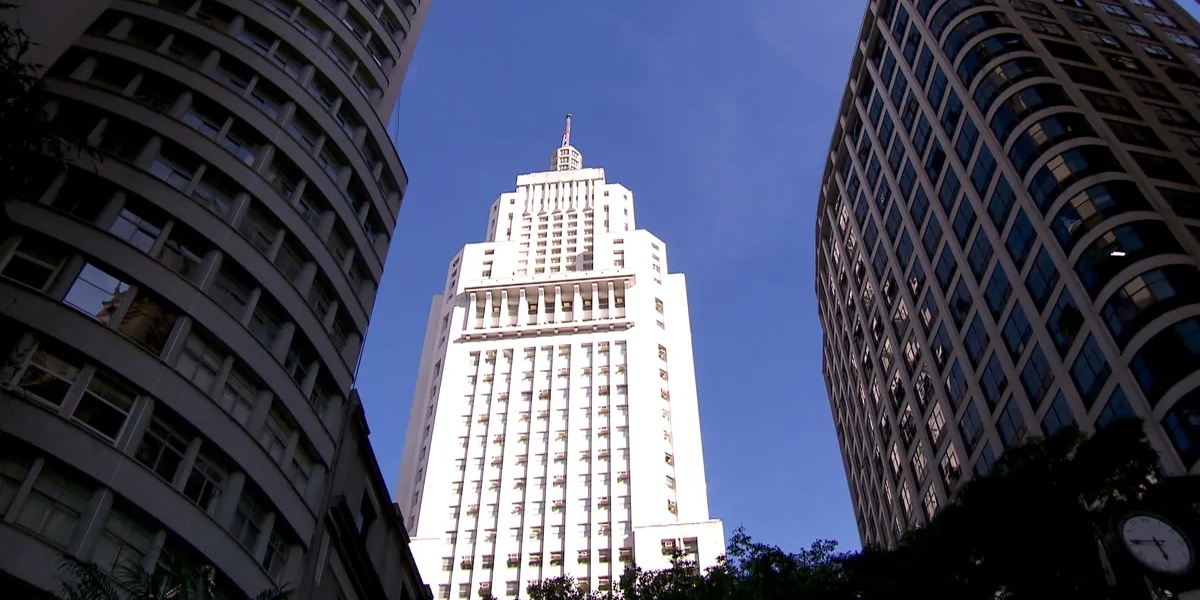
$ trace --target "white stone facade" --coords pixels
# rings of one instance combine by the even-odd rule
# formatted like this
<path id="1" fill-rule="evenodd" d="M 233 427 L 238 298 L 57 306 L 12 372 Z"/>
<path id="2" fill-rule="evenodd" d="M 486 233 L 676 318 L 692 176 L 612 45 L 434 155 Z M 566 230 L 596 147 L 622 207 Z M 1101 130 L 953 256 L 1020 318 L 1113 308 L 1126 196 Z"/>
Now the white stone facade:
<path id="1" fill-rule="evenodd" d="M 491 207 L 486 242 L 467 245 L 452 261 L 444 290 L 433 299 L 403 457 L 397 499 L 403 510 L 421 573 L 438 598 L 478 598 L 484 590 L 502 599 L 524 594 L 528 583 L 567 573 L 597 590 L 616 585 L 628 559 L 647 569 L 668 567 L 670 548 L 679 547 L 708 567 L 724 552 L 724 526 L 709 516 L 684 275 L 668 274 L 665 243 L 635 225 L 632 195 L 624 186 L 605 182 L 603 169 L 582 168 L 582 158 L 566 137 L 551 159 L 554 171 L 519 175 L 515 191 L 502 194 Z"/>

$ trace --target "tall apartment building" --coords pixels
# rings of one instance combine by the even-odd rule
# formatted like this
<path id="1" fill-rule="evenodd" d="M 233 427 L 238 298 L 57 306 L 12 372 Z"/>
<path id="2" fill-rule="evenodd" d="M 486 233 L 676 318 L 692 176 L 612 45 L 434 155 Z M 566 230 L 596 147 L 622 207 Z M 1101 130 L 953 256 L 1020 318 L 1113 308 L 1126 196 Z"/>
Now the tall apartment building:
<path id="1" fill-rule="evenodd" d="M 592 589 L 611 589 L 630 560 L 645 568 L 665 568 L 677 550 L 706 567 L 724 552 L 723 524 L 709 517 L 684 275 L 668 273 L 665 244 L 646 230 L 636 229 L 632 192 L 606 180 L 603 168 L 583 168 L 581 154 L 569 143 L 570 116 L 567 131 L 551 158 L 551 171 L 518 175 L 515 191 L 503 193 L 490 205 L 486 242 L 469 244 L 452 259 L 444 288 L 433 300 L 406 439 L 397 499 L 405 510 L 419 566 L 438 598 L 512 597 L 524 594 L 528 583 L 566 574 Z"/>
<path id="2" fill-rule="evenodd" d="M 1140 415 L 1167 474 L 1200 473 L 1200 163 L 1200 27 L 1172 0 L 881 0 L 869 2 L 831 145 L 818 211 L 816 288 L 824 336 L 824 374 L 863 544 L 886 545 L 939 510 L 968 474 L 986 472 L 1003 450 L 1027 436 L 1048 434 L 1072 424 L 1089 433 L 1118 417 Z"/>
<path id="3" fill-rule="evenodd" d="M 0 450 L 0 589 L 57 590 L 59 554 L 73 555 L 111 569 L 131 560 L 150 570 L 166 555 L 181 555 L 216 567 L 223 595 L 242 599 L 275 584 L 297 589 L 301 598 L 404 600 L 424 596 L 397 514 L 370 454 L 352 381 L 407 177 L 385 129 L 429 0 L 65 0 L 29 2 L 7 17 L 29 24 L 53 100 L 48 110 L 86 134 L 98 155 L 81 157 L 67 170 L 3 200 L 9 223 L 0 242 Z"/>

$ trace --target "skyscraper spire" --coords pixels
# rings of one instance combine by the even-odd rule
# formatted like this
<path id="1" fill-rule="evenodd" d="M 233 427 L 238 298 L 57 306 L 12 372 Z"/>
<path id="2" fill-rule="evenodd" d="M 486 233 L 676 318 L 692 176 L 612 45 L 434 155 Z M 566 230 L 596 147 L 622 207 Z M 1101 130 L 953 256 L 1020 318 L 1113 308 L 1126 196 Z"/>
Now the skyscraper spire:
<path id="1" fill-rule="evenodd" d="M 582 169 L 582 156 L 580 152 L 571 145 L 570 140 L 572 121 L 572 116 L 569 112 L 566 116 L 566 123 L 560 147 L 555 150 L 552 156 L 551 167 L 552 171 L 569 171 Z"/>

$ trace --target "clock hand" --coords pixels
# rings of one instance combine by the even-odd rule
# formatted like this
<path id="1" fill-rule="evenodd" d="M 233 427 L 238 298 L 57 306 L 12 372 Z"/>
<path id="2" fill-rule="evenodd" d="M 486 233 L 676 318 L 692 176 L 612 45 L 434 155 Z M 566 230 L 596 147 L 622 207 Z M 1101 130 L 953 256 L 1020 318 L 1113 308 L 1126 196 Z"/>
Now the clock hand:
<path id="1" fill-rule="evenodd" d="M 1152 538 L 1153 543 L 1156 545 L 1165 560 L 1169 560 L 1169 557 L 1164 548 L 1164 542 L 1156 538 Z"/>

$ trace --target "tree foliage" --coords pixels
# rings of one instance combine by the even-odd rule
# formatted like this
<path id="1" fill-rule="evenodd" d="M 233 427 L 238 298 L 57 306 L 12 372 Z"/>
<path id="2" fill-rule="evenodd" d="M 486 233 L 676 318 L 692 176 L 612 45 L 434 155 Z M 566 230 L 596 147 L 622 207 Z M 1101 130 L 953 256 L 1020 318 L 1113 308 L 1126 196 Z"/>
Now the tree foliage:
<path id="1" fill-rule="evenodd" d="M 610 597 L 628 600 L 866 600 L 918 597 L 936 600 L 1102 599 L 1114 597 L 1105 580 L 1096 536 L 1111 529 L 1116 519 L 1130 510 L 1173 503 L 1196 515 L 1200 508 L 1200 477 L 1160 480 L 1156 474 L 1157 457 L 1146 440 L 1140 419 L 1113 422 L 1088 438 L 1071 428 L 1050 437 L 1034 437 L 1006 451 L 989 472 L 961 485 L 953 501 L 925 526 L 908 533 L 894 549 L 869 548 L 856 554 L 838 554 L 836 541 L 820 540 L 794 554 L 753 540 L 741 529 L 735 531 L 724 558 L 701 574 L 694 564 L 676 557 L 671 568 L 655 572 L 629 566 L 615 592 L 600 593 L 584 589 L 567 576 L 529 586 L 528 600 L 600 600 Z"/>
<path id="2" fill-rule="evenodd" d="M 212 566 L 195 564 L 177 557 L 164 561 L 150 574 L 138 564 L 130 562 L 119 565 L 112 574 L 93 563 L 70 557 L 64 557 L 59 568 L 64 575 L 61 596 L 64 600 L 221 600 L 224 596 L 218 591 L 216 571 Z M 253 600 L 289 600 L 293 594 L 287 588 L 273 587 L 260 592 Z"/>
<path id="3" fill-rule="evenodd" d="M 61 170 L 82 151 L 90 154 L 85 139 L 85 133 L 74 130 L 65 119 L 53 119 L 48 107 L 52 105 L 52 96 L 39 72 L 40 66 L 26 62 L 26 57 L 34 43 L 20 27 L 0 18 L 0 133 L 0 195 L 0 202 L 29 192 L 32 184 L 46 180 L 47 176 Z M 0 0 L 0 12 L 15 9 L 13 4 Z M 6 216 L 0 210 L 0 226 L 7 225 Z"/>

